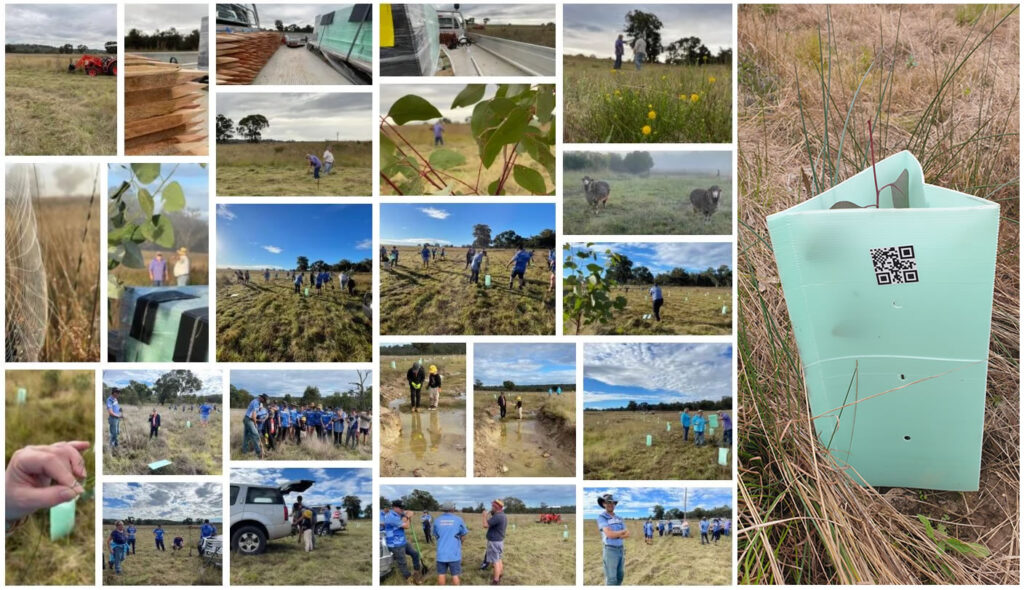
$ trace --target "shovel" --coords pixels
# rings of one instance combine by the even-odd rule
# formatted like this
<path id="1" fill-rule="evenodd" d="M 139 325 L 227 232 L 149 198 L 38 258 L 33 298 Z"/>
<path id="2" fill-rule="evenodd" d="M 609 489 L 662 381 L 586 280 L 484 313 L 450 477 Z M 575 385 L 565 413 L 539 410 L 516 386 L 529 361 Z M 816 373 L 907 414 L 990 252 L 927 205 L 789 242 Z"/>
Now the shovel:
<path id="1" fill-rule="evenodd" d="M 411 523 L 409 529 L 411 531 L 418 554 L 419 553 L 421 564 L 420 571 L 421 575 L 425 575 L 429 572 L 429 568 L 426 564 L 423 555 L 415 530 L 415 525 Z"/>

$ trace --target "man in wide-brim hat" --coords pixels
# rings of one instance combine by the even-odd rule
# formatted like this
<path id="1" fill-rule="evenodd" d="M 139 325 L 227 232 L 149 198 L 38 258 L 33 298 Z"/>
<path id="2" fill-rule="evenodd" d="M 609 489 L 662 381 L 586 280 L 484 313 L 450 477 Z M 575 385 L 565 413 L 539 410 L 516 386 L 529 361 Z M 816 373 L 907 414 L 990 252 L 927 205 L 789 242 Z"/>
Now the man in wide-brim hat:
<path id="1" fill-rule="evenodd" d="M 624 578 L 624 539 L 629 538 L 629 532 L 621 518 L 614 512 L 618 502 L 612 493 L 606 493 L 598 497 L 597 502 L 605 510 L 597 516 L 598 527 L 602 534 L 603 546 L 603 564 L 607 586 L 612 586 L 622 585 Z"/>

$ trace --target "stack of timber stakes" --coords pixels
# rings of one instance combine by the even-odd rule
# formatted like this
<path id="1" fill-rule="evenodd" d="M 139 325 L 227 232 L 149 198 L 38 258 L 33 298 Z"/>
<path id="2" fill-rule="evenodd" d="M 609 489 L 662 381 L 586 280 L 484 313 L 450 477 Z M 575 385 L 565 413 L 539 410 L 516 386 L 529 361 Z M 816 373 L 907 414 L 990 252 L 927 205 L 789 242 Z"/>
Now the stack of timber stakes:
<path id="1" fill-rule="evenodd" d="M 127 55 L 125 61 L 125 154 L 130 155 L 208 155 L 208 128 L 203 104 L 206 99 L 207 85 L 198 81 L 207 73 L 196 70 L 184 70 L 179 65 L 157 61 L 137 55 Z"/>
<path id="2" fill-rule="evenodd" d="M 251 83 L 274 54 L 282 46 L 283 34 L 269 31 L 248 33 L 218 33 L 216 37 L 217 49 L 217 83 L 228 85 L 246 85 Z"/>

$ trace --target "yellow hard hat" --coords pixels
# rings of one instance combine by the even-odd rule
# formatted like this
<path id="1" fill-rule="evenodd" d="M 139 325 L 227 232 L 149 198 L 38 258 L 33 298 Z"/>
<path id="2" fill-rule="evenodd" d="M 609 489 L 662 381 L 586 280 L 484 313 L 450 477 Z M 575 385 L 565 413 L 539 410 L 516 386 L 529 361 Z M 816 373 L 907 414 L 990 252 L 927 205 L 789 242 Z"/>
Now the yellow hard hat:
<path id="1" fill-rule="evenodd" d="M 429 373 L 434 374 L 438 372 L 436 365 L 430 365 L 429 369 Z"/>

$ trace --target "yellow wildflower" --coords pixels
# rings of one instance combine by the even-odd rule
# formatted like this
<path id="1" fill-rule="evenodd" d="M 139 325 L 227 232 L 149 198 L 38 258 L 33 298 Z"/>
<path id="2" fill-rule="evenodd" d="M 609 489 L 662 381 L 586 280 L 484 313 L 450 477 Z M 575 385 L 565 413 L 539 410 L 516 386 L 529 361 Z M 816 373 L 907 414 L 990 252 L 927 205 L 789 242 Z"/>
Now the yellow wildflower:
<path id="1" fill-rule="evenodd" d="M 647 115 L 648 119 L 654 120 L 656 117 L 656 113 L 654 110 L 650 110 Z"/>
<path id="2" fill-rule="evenodd" d="M 714 76 L 710 76 L 708 79 L 708 82 L 712 84 L 713 84 L 716 82 L 716 78 Z"/>
<path id="3" fill-rule="evenodd" d="M 697 103 L 699 100 L 699 95 L 695 93 L 690 95 L 690 99 L 691 103 Z"/>
<path id="4" fill-rule="evenodd" d="M 645 135 L 650 135 L 652 131 L 651 127 L 648 125 L 644 125 L 641 130 L 644 136 Z"/>

